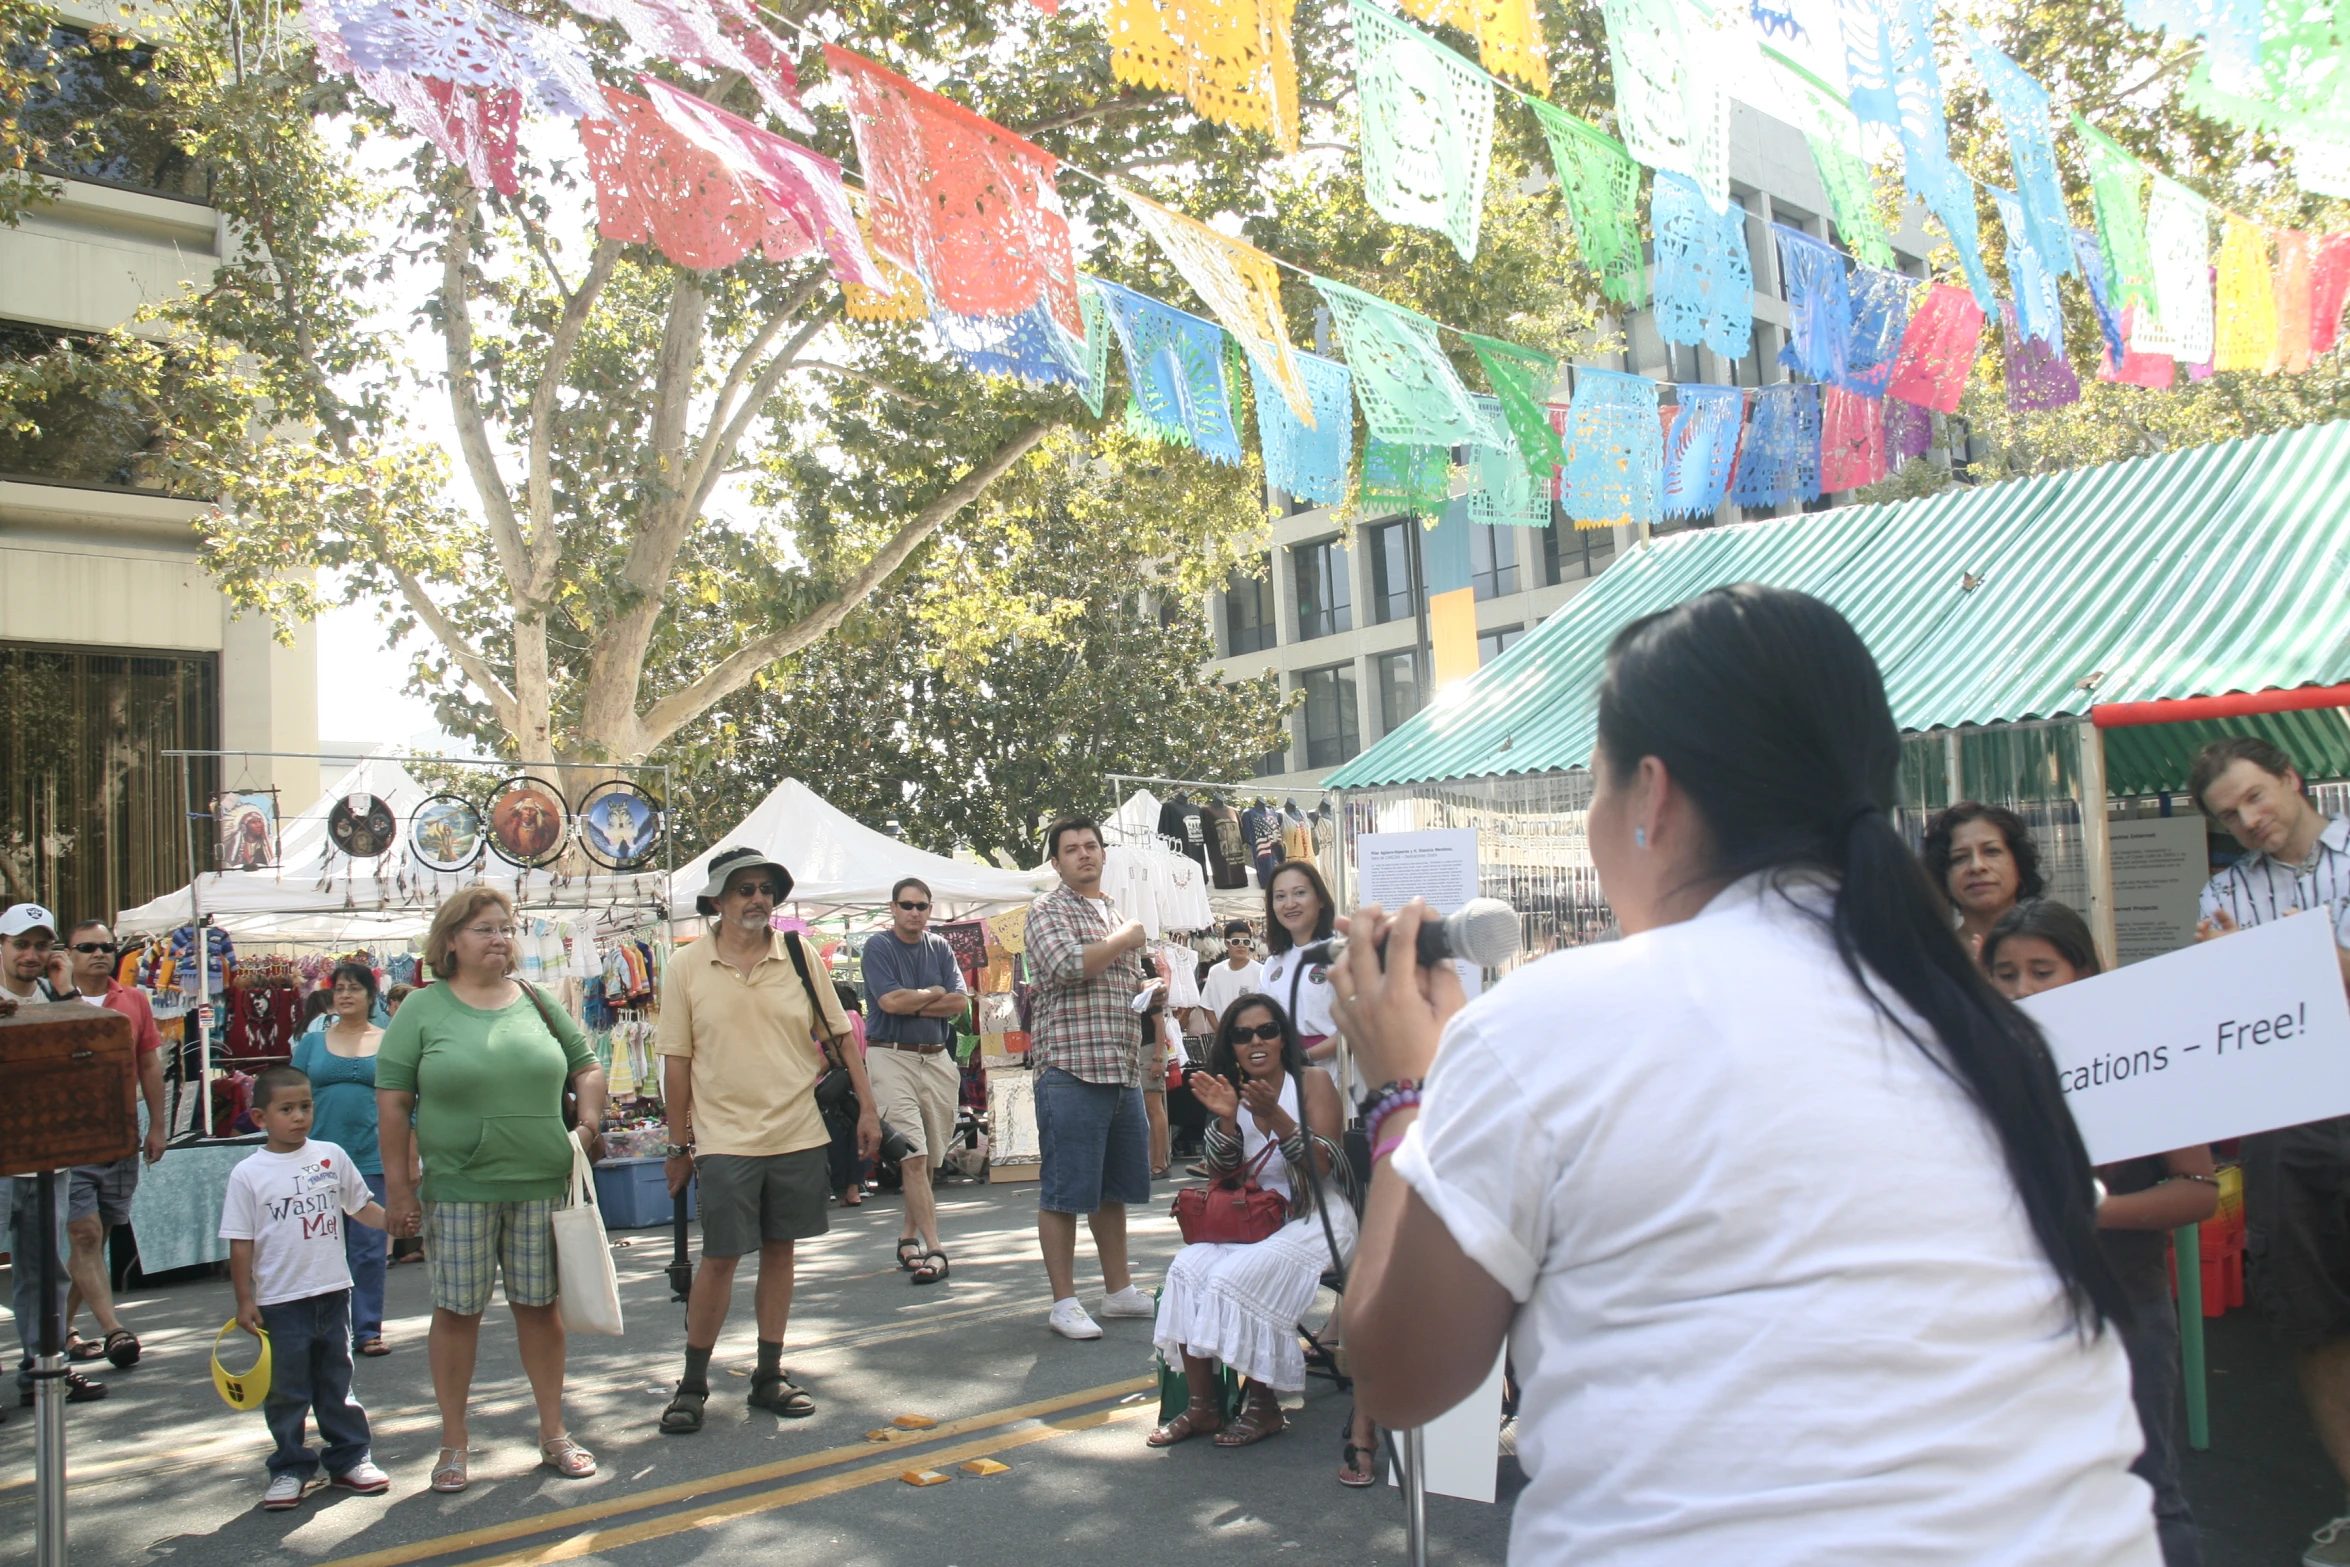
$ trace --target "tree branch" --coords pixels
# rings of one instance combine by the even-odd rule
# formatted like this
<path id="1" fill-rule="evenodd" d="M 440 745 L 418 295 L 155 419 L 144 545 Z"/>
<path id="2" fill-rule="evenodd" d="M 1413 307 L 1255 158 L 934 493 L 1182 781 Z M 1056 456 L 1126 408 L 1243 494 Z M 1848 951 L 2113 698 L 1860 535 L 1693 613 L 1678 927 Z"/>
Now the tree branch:
<path id="1" fill-rule="evenodd" d="M 705 475 L 712 466 L 724 466 L 709 443 L 709 434 L 731 421 L 734 411 L 734 399 L 749 374 L 750 366 L 764 356 L 784 326 L 824 284 L 824 274 L 818 274 L 803 281 L 769 317 L 751 343 L 734 360 L 714 402 L 704 438 L 682 487 L 690 493 L 703 493 Z M 754 406 L 764 398 L 754 399 Z"/>
<path id="2" fill-rule="evenodd" d="M 750 424 L 794 362 L 799 351 L 842 310 L 845 301 L 838 295 L 801 325 L 772 358 L 716 437 L 705 435 L 703 447 L 696 459 L 697 476 L 692 490 L 689 515 L 699 515 Z"/>
<path id="3" fill-rule="evenodd" d="M 494 191 L 490 193 L 490 201 L 495 209 L 514 220 L 525 234 L 526 240 L 547 270 L 560 295 L 568 296 L 571 292 L 540 230 L 518 204 L 509 205 L 503 197 Z"/>
<path id="4" fill-rule="evenodd" d="M 861 383 L 914 406 L 923 407 L 940 407 L 936 400 L 918 396 L 885 380 L 862 371 L 820 360 L 801 359 L 793 362 L 792 368 L 826 371 Z"/>
<path id="5" fill-rule="evenodd" d="M 624 248 L 617 240 L 599 242 L 579 290 L 565 294 L 563 313 L 550 340 L 531 403 L 528 451 L 529 582 L 526 596 L 537 602 L 553 594 L 560 558 L 560 534 L 553 521 L 551 454 L 559 391 L 595 301 L 612 276 Z"/>
<path id="6" fill-rule="evenodd" d="M 1042 133 L 1123 113 L 1154 109 L 1163 106 L 1171 95 L 1160 94 L 1151 96 L 1123 95 L 1085 108 L 1013 128 L 1015 134 L 1030 139 Z"/>
<path id="7" fill-rule="evenodd" d="M 1022 427 L 991 455 L 942 492 L 900 528 L 835 595 L 792 624 L 743 645 L 689 685 L 655 703 L 639 720 L 639 754 L 648 753 L 712 706 L 743 687 L 768 665 L 808 646 L 833 630 L 910 556 L 939 526 L 973 501 L 1062 421 L 1042 418 Z"/>
<path id="8" fill-rule="evenodd" d="M 527 548 L 508 491 L 491 448 L 473 377 L 473 335 L 466 299 L 466 270 L 469 246 L 478 210 L 478 199 L 468 186 L 455 204 L 450 233 L 444 246 L 441 309 L 451 407 L 461 450 L 481 504 L 511 594 L 522 595 L 528 586 Z"/>
<path id="9" fill-rule="evenodd" d="M 489 701 L 500 724 L 512 735 L 519 731 L 519 707 L 512 691 L 498 678 L 489 663 L 430 596 L 419 579 L 397 564 L 378 544 L 373 554 L 395 578 L 406 602 Z"/>

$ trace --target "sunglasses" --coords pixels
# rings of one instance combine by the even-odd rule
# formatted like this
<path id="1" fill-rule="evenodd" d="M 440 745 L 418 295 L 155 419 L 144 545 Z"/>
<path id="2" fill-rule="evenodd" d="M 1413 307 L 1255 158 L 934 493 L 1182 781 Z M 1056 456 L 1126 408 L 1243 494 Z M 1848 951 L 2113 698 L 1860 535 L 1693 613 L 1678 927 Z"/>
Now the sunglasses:
<path id="1" fill-rule="evenodd" d="M 899 909 L 911 911 L 927 911 L 932 907 L 928 901 L 917 901 L 899 900 L 896 905 Z"/>
<path id="2" fill-rule="evenodd" d="M 1251 938 L 1243 936 L 1233 936 L 1226 938 L 1228 945 L 1244 945 L 1248 944 Z"/>
<path id="3" fill-rule="evenodd" d="M 73 944 L 71 950 L 77 953 L 86 954 L 114 953 L 120 950 L 116 942 L 83 942 Z"/>
<path id="4" fill-rule="evenodd" d="M 755 881 L 754 882 L 737 884 L 727 890 L 731 893 L 746 897 L 763 895 L 772 900 L 783 897 L 784 890 L 781 886 L 771 882 Z"/>
<path id="5" fill-rule="evenodd" d="M 1271 1042 L 1283 1040 L 1285 1030 L 1279 1023 L 1265 1023 L 1251 1027 L 1235 1027 L 1232 1037 L 1235 1043 L 1253 1040 Z"/>

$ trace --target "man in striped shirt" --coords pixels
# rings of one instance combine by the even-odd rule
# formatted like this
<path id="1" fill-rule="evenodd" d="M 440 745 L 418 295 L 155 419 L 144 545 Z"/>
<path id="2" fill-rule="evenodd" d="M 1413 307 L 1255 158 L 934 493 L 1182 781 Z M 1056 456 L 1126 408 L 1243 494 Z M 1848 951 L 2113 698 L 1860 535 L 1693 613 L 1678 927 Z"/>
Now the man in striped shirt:
<path id="1" fill-rule="evenodd" d="M 2337 1117 L 2242 1139 L 2251 1290 L 2264 1304 L 2278 1332 L 2295 1349 L 2304 1397 L 2327 1453 L 2350 1488 L 2350 1117 Z M 2350 818 L 2325 816 L 2308 797 L 2302 776 L 2281 749 L 2258 737 L 2236 736 L 2213 742 L 2197 754 L 2188 786 L 2199 806 L 2238 840 L 2248 853 L 2208 883 L 2201 895 L 2198 939 L 2211 939 L 2296 914 L 2331 924 L 2346 984 L 2350 984 Z M 2306 1567 L 2350 1567 L 2350 1502 L 2317 1532 L 2303 1559 Z"/>

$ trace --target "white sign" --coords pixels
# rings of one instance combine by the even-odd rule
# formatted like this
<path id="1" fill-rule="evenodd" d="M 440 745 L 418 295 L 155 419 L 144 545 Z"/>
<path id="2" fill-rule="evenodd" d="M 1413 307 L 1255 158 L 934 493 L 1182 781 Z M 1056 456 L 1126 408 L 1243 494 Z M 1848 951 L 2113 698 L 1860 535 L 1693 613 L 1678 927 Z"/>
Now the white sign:
<path id="1" fill-rule="evenodd" d="M 2199 813 L 2163 818 L 2147 818 L 2112 822 L 2108 828 L 2118 962 L 2127 965 L 2192 946 L 2199 917 L 2198 896 L 2210 876 L 2207 834 L 2203 819 Z"/>
<path id="2" fill-rule="evenodd" d="M 2321 915 L 2286 918 L 2034 996 L 2020 1003 L 2047 1034 L 2065 1096 L 2093 1163 L 2102 1164 L 2350 1113 L 2350 1008 L 2329 920 Z"/>
<path id="3" fill-rule="evenodd" d="M 1356 839 L 1358 904 L 1377 904 L 1391 913 L 1415 897 L 1424 898 L 1436 914 L 1450 914 L 1478 896 L 1477 834 L 1474 829 L 1450 829 L 1361 835 Z M 1474 999 L 1481 991 L 1482 972 L 1475 964 L 1456 962 L 1466 995 Z"/>
<path id="4" fill-rule="evenodd" d="M 1507 1345 L 1482 1384 L 1458 1404 L 1425 1424 L 1422 1429 L 1423 1490 L 1428 1493 L 1488 1503 L 1496 1499 Z M 1390 1484 L 1400 1484 L 1400 1475 L 1391 1469 Z"/>

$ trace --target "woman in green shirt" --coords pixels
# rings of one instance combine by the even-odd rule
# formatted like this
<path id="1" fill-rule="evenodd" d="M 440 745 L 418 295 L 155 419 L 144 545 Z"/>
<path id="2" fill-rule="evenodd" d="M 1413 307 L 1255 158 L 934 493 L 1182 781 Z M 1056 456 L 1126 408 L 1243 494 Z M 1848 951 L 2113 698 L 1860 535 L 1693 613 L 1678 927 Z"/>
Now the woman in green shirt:
<path id="1" fill-rule="evenodd" d="M 551 1215 L 568 1190 L 574 1145 L 562 1119 L 565 1089 L 577 1094 L 579 1135 L 591 1160 L 602 1152 L 603 1072 L 577 1023 L 509 975 L 515 956 L 514 908 L 505 894 L 478 884 L 457 892 L 437 910 L 427 938 L 426 961 L 440 981 L 409 996 L 386 1031 L 376 1062 L 380 1146 L 389 1194 L 385 1206 L 393 1234 L 423 1233 L 435 1304 L 428 1354 L 444 1437 L 431 1488 L 448 1493 L 466 1488 L 466 1403 L 493 1279 L 502 1271 L 523 1361 L 537 1404 L 542 1459 L 566 1479 L 593 1475 L 596 1461 L 565 1432 L 561 1406 L 566 1340 L 559 1316 Z M 411 1133 L 425 1169 L 420 1192 L 409 1176 Z"/>

